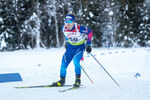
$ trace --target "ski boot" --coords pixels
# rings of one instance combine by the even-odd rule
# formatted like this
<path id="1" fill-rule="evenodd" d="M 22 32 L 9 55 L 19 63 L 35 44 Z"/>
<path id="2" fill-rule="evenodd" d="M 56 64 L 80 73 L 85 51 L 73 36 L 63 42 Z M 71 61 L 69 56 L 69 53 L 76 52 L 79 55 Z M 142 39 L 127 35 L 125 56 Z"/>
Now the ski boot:
<path id="1" fill-rule="evenodd" d="M 76 75 L 76 79 L 74 84 L 73 87 L 80 87 L 81 82 L 80 77 L 80 75 Z"/>
<path id="2" fill-rule="evenodd" d="M 56 86 L 57 87 L 64 86 L 65 82 L 65 77 L 61 77 L 62 78 L 58 81 L 56 82 L 52 82 L 54 83 L 50 86 Z"/>

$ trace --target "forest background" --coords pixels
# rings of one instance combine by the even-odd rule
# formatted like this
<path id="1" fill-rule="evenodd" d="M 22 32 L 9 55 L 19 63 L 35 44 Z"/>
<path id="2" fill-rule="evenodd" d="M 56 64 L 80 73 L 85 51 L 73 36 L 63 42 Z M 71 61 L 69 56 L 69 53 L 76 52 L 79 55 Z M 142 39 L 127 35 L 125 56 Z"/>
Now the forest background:
<path id="1" fill-rule="evenodd" d="M 0 0 L 0 51 L 11 51 L 20 49 L 47 48 L 52 48 L 54 47 L 59 48 L 64 46 L 65 40 L 62 32 L 61 31 L 61 27 L 64 23 L 65 16 L 69 13 L 74 13 L 76 17 L 76 22 L 89 28 L 93 31 L 93 35 L 92 44 L 93 47 L 108 47 L 109 45 L 112 47 L 150 47 L 150 0 Z"/>

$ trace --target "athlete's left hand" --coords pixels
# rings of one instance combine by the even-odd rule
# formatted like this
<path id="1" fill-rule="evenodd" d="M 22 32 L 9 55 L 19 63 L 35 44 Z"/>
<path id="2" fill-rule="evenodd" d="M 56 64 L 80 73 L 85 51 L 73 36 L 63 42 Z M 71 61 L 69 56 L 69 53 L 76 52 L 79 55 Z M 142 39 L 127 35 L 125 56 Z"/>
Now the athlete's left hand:
<path id="1" fill-rule="evenodd" d="M 92 49 L 91 46 L 87 46 L 86 48 L 86 52 L 89 53 L 93 50 Z"/>

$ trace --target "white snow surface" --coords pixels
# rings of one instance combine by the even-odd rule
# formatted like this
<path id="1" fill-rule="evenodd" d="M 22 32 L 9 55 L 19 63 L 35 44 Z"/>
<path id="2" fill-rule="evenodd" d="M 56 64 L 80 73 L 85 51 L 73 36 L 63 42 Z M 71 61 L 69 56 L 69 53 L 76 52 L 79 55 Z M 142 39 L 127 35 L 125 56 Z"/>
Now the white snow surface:
<path id="1" fill-rule="evenodd" d="M 22 77 L 23 81 L 19 82 L 12 82 L 0 83 L 0 100 L 150 100 L 150 48 L 132 48 L 128 49 L 122 48 L 110 48 L 109 50 L 105 48 L 93 48 L 92 53 L 96 58 L 110 74 L 118 83 L 120 86 L 119 88 L 114 82 L 107 74 L 91 56 L 85 53 L 84 68 L 90 77 L 94 82 L 94 84 L 91 83 L 82 70 L 81 82 L 85 87 L 78 89 L 65 92 L 59 92 L 58 90 L 66 89 L 67 87 L 42 88 L 26 89 L 15 89 L 14 87 L 18 86 L 39 85 L 47 85 L 59 80 L 59 76 L 61 61 L 63 54 L 66 50 L 63 48 L 54 48 L 50 49 L 42 49 L 26 50 L 22 50 L 11 52 L 0 52 L 0 74 L 9 73 L 20 73 L 21 77 Z M 73 63 L 71 62 L 67 70 L 66 84 L 73 84 L 75 80 L 75 76 L 74 67 Z M 136 78 L 134 77 L 136 73 L 140 73 L 138 74 L 142 75 Z"/>

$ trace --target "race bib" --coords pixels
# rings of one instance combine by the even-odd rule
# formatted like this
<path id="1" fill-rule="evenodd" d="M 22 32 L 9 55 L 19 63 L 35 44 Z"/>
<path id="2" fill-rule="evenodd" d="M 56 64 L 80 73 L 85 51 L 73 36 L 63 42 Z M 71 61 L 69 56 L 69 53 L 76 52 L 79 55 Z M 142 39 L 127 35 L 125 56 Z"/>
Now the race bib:
<path id="1" fill-rule="evenodd" d="M 82 34 L 79 32 L 65 32 L 64 31 L 65 35 L 71 43 L 79 43 L 84 40 L 84 34 Z"/>

